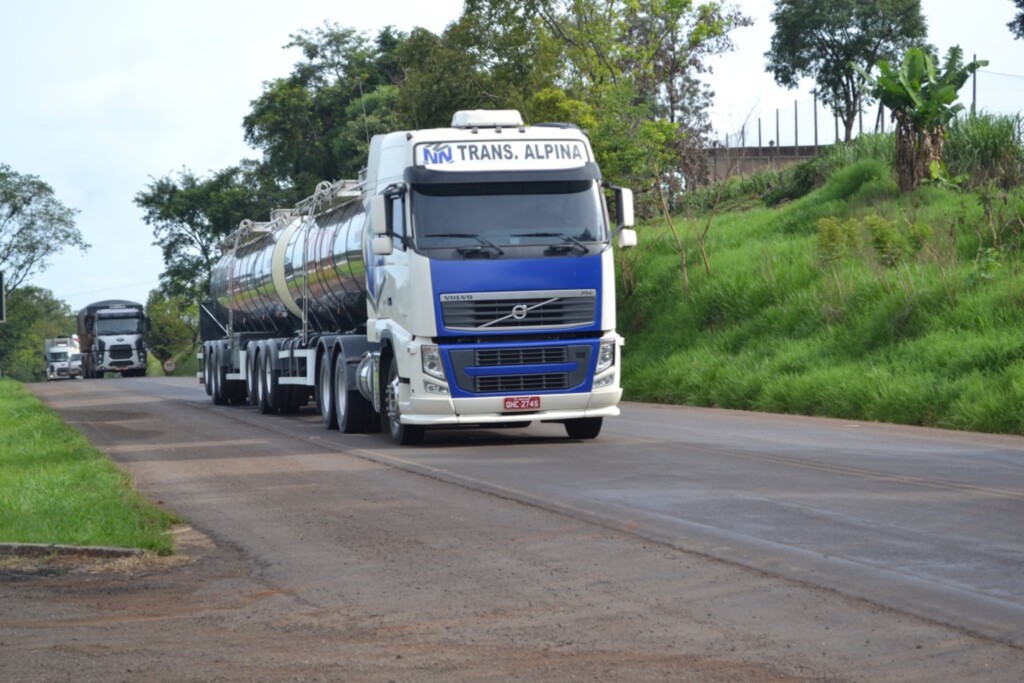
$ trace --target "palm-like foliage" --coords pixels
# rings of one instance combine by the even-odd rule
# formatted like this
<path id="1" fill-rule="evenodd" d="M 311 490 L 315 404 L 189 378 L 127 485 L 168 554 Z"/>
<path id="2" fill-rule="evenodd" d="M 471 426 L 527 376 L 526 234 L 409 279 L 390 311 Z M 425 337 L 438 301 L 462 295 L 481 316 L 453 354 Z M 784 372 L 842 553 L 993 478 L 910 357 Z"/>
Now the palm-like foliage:
<path id="1" fill-rule="evenodd" d="M 957 102 L 959 91 L 977 69 L 988 64 L 987 60 L 976 60 L 964 65 L 962 49 L 955 45 L 948 51 L 941 70 L 937 69 L 934 56 L 923 48 L 909 48 L 900 65 L 896 68 L 883 59 L 878 64 L 879 74 L 874 78 L 858 66 L 872 95 L 891 111 L 896 128 L 896 167 L 901 190 L 911 190 L 932 174 L 933 166 L 940 162 L 947 124 L 965 107 Z"/>

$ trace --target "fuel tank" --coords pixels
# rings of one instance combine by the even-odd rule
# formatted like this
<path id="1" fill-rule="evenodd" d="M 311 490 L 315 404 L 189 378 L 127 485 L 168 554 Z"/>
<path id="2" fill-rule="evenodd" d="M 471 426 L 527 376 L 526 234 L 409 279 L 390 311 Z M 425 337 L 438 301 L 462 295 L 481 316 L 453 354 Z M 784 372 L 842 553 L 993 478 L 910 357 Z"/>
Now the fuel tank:
<path id="1" fill-rule="evenodd" d="M 242 227 L 234 238 L 234 242 L 214 266 L 211 279 L 212 312 L 223 327 L 230 325 L 235 332 L 271 332 L 287 336 L 301 329 L 304 307 L 312 330 L 327 332 L 351 332 L 363 330 L 367 319 L 365 273 L 365 262 L 362 248 L 367 217 L 363 199 L 358 197 L 311 216 L 298 212 L 281 212 L 269 223 Z"/>

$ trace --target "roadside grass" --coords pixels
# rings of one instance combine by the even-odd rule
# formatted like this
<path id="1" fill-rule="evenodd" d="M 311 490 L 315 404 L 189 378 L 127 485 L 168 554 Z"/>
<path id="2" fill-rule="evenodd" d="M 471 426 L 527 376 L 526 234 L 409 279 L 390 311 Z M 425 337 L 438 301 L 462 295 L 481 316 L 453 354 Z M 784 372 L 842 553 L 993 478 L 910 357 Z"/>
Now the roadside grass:
<path id="1" fill-rule="evenodd" d="M 0 542 L 114 546 L 146 549 L 162 555 L 173 553 L 173 541 L 168 531 L 177 518 L 153 505 L 134 490 L 127 475 L 15 381 L 4 378 L 0 380 Z"/>
<path id="2" fill-rule="evenodd" d="M 169 375 L 163 371 L 162 363 L 150 354 L 147 368 L 147 376 L 156 377 L 174 376 L 175 377 L 195 377 L 199 367 L 199 363 L 196 357 L 197 350 L 193 349 L 189 349 L 175 354 L 172 359 L 175 364 L 175 370 Z"/>
<path id="3" fill-rule="evenodd" d="M 710 274 L 703 267 L 696 237 L 708 220 L 705 214 L 675 221 L 687 252 L 689 288 L 684 286 L 678 250 L 666 224 L 643 226 L 631 267 L 632 287 L 620 295 L 620 326 L 625 336 L 623 380 L 626 399 L 826 416 L 1005 433 L 1024 433 L 1024 284 L 1021 279 L 1024 194 L 1019 188 L 997 196 L 930 186 L 900 197 L 886 163 L 869 155 L 836 170 L 822 187 L 776 208 L 755 207 L 716 214 L 706 240 Z"/>

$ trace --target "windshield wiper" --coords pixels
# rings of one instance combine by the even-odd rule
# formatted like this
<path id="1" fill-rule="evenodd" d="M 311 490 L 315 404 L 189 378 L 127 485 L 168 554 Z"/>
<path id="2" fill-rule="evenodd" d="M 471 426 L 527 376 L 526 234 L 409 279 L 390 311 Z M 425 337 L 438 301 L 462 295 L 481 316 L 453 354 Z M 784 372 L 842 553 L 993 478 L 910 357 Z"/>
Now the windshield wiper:
<path id="1" fill-rule="evenodd" d="M 549 245 L 551 250 L 558 250 L 559 246 L 563 249 L 570 249 L 574 247 L 581 249 L 581 255 L 590 253 L 590 248 L 586 246 L 583 242 L 571 236 L 562 233 L 552 232 L 536 232 L 532 233 L 524 233 L 512 235 L 514 237 L 555 237 L 560 238 L 568 244 L 562 245 Z"/>
<path id="2" fill-rule="evenodd" d="M 432 234 L 425 236 L 431 238 L 455 238 L 476 239 L 482 245 L 470 248 L 464 247 L 456 248 L 460 254 L 465 255 L 472 253 L 480 253 L 485 248 L 493 249 L 499 257 L 506 253 L 499 247 L 479 234 L 467 233 L 443 233 L 439 234 Z"/>

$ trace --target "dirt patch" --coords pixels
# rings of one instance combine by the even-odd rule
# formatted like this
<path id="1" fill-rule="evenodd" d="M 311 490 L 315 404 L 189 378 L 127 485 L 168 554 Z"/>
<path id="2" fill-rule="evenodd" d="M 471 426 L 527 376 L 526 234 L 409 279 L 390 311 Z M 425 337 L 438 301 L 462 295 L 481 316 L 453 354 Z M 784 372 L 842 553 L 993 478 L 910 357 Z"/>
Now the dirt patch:
<path id="1" fill-rule="evenodd" d="M 170 531 L 175 539 L 175 554 L 164 556 L 152 552 L 129 549 L 99 548 L 78 548 L 71 546 L 46 546 L 10 544 L 0 547 L 0 582 L 36 577 L 47 577 L 82 574 L 117 574 L 125 577 L 167 569 L 192 562 L 197 551 L 208 551 L 215 546 L 207 536 L 187 525 L 177 525 Z"/>
<path id="2" fill-rule="evenodd" d="M 567 604 L 560 612 L 540 616 L 535 609 L 499 610 L 470 619 L 452 616 L 439 622 L 411 612 L 372 614 L 342 605 L 327 609 L 307 603 L 290 588 L 265 585 L 240 553 L 191 528 L 176 529 L 179 554 L 169 557 L 96 558 L 85 554 L 64 553 L 37 557 L 5 557 L 0 568 L 0 592 L 4 597 L 4 624 L 0 626 L 0 651 L 4 656 L 4 682 L 77 681 L 480 681 L 594 680 L 783 682 L 801 680 L 759 665 L 718 657 L 668 652 L 657 646 L 627 650 L 594 648 L 570 635 L 540 645 L 520 632 L 525 621 L 545 630 L 549 619 L 562 620 L 572 608 Z"/>

